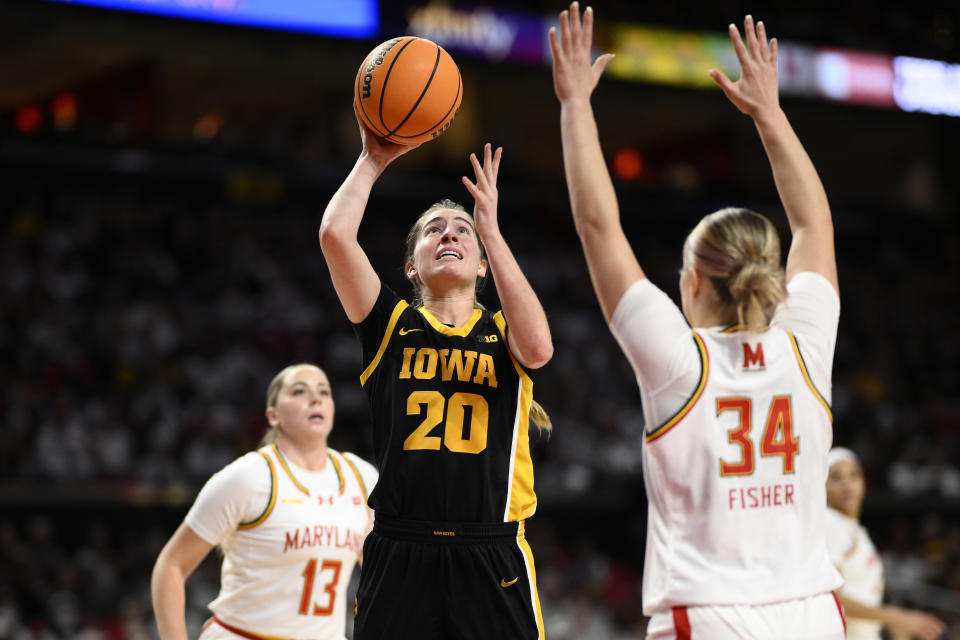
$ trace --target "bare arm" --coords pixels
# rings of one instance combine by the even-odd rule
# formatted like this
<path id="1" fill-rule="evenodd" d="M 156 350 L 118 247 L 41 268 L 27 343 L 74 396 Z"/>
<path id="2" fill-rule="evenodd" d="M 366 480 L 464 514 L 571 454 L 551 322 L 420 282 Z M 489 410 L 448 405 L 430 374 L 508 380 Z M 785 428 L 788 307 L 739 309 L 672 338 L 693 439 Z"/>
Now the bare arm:
<path id="1" fill-rule="evenodd" d="M 823 186 L 813 164 L 779 105 L 777 71 L 777 39 L 768 41 L 763 23 L 754 24 L 752 17 L 747 15 L 744 23 L 747 43 L 746 48 L 735 25 L 729 25 L 729 33 L 741 66 L 741 77 L 735 83 L 719 70 L 711 70 L 710 75 L 736 107 L 753 119 L 770 162 L 776 186 L 787 215 L 793 237 L 786 264 L 786 276 L 788 281 L 798 272 L 811 271 L 821 274 L 839 291 L 834 245 L 833 228 L 830 209 Z"/>
<path id="2" fill-rule="evenodd" d="M 320 245 L 326 260 L 334 287 L 349 320 L 355 324 L 365 319 L 373 307 L 380 292 L 380 279 L 358 241 L 359 228 L 373 184 L 390 162 L 418 145 L 407 146 L 381 141 L 362 122 L 357 116 L 363 148 L 353 169 L 327 205 L 322 220 L 319 232 Z"/>
<path id="3" fill-rule="evenodd" d="M 877 606 L 866 605 L 837 592 L 837 598 L 844 607 L 845 615 L 849 618 L 860 618 L 878 621 L 894 634 L 899 634 L 911 639 L 918 638 L 922 640 L 937 640 L 945 629 L 944 623 L 934 616 L 924 612 L 885 605 Z"/>
<path id="4" fill-rule="evenodd" d="M 154 566 L 151 578 L 151 591 L 154 613 L 158 627 L 159 637 L 163 640 L 188 640 L 185 619 L 185 581 L 214 547 L 194 532 L 186 523 L 182 523 L 161 551 Z"/>
<path id="5" fill-rule="evenodd" d="M 622 229 L 616 195 L 603 157 L 590 97 L 612 55 L 604 54 L 591 64 L 593 12 L 588 6 L 581 21 L 578 2 L 574 2 L 560 16 L 560 36 L 554 28 L 548 33 L 553 59 L 553 75 L 555 91 L 561 104 L 561 135 L 564 166 L 575 226 L 582 245 L 593 285 L 605 318 L 609 322 L 619 300 L 630 285 L 645 276 Z"/>
<path id="6" fill-rule="evenodd" d="M 549 361 L 553 353 L 553 345 L 547 318 L 539 300 L 519 266 L 513 254 L 500 232 L 497 217 L 498 192 L 496 184 L 502 149 L 498 147 L 495 153 L 491 154 L 491 146 L 488 142 L 484 148 L 484 159 L 482 167 L 475 154 L 471 154 L 470 159 L 475 172 L 476 184 L 464 175 L 462 181 L 475 200 L 474 217 L 478 234 L 486 249 L 490 269 L 493 273 L 497 290 L 509 328 L 507 339 L 511 350 L 520 362 L 528 368 L 539 368 Z"/>

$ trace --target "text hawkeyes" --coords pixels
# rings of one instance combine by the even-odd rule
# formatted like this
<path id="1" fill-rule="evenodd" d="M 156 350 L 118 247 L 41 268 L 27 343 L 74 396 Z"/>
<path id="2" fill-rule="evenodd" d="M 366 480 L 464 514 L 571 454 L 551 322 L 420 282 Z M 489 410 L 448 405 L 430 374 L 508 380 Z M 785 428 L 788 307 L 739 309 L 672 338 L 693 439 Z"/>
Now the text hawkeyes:
<path id="1" fill-rule="evenodd" d="M 472 382 L 476 384 L 485 384 L 495 389 L 498 385 L 493 357 L 489 354 L 471 350 L 422 348 L 408 347 L 403 349 L 403 358 L 398 379 L 432 379 L 439 376 L 442 381 L 450 381 L 455 379 L 461 382 Z"/>

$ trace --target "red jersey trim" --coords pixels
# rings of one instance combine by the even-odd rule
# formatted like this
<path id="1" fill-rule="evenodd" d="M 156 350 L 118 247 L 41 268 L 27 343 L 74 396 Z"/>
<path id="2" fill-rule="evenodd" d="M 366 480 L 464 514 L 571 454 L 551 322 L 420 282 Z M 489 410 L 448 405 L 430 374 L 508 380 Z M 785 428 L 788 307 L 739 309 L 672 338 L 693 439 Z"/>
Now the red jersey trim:
<path id="1" fill-rule="evenodd" d="M 675 640 L 691 640 L 691 629 L 686 606 L 679 606 L 672 609 L 675 632 Z"/>
<path id="2" fill-rule="evenodd" d="M 235 634 L 251 640 L 287 640 L 283 638 L 272 636 L 260 635 L 237 628 L 222 621 L 214 615 L 206 625 L 204 625 L 204 629 L 211 623 L 215 623 Z"/>

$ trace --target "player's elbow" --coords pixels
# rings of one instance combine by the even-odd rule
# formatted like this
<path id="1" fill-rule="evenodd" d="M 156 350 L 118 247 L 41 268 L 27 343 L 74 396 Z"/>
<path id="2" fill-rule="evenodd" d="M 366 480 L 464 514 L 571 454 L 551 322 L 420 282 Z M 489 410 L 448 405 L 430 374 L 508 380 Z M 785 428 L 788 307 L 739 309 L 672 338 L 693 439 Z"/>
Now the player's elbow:
<path id="1" fill-rule="evenodd" d="M 554 350 L 553 344 L 549 339 L 532 346 L 529 352 L 526 356 L 524 364 L 531 369 L 537 369 L 548 363 L 552 357 Z"/>
<path id="2" fill-rule="evenodd" d="M 331 223 L 328 219 L 324 218 L 320 226 L 318 233 L 318 237 L 321 249 L 324 254 L 329 254 L 344 246 L 348 241 L 347 235 L 343 230 L 338 228 L 335 224 Z"/>

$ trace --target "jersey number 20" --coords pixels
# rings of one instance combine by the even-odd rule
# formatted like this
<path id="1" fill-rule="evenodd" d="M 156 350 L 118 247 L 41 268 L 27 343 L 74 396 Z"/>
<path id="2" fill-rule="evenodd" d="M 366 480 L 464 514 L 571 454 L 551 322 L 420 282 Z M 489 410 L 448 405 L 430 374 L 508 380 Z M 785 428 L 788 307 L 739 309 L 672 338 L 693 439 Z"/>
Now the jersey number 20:
<path id="1" fill-rule="evenodd" d="M 764 457 L 778 455 L 783 457 L 783 474 L 794 474 L 794 457 L 799 451 L 799 438 L 793 436 L 792 404 L 790 396 L 777 396 L 772 399 L 760 443 L 760 455 Z M 721 475 L 751 475 L 755 468 L 753 443 L 750 438 L 752 407 L 752 399 L 744 397 L 726 397 L 717 399 L 717 415 L 725 411 L 736 411 L 739 415 L 738 426 L 728 432 L 728 439 L 731 444 L 737 444 L 741 450 L 741 460 L 737 462 L 720 461 Z"/>
<path id="2" fill-rule="evenodd" d="M 442 445 L 452 452 L 478 454 L 486 448 L 487 440 L 489 409 L 488 404 L 484 397 L 477 394 L 459 392 L 452 394 L 447 401 L 440 392 L 429 390 L 413 391 L 407 399 L 407 415 L 423 415 L 423 419 L 419 426 L 404 440 L 403 450 L 439 450 Z M 430 435 L 440 423 L 444 423 L 443 435 Z M 468 408 L 470 418 L 469 425 L 464 424 Z M 465 436 L 469 428 L 469 437 Z"/>

